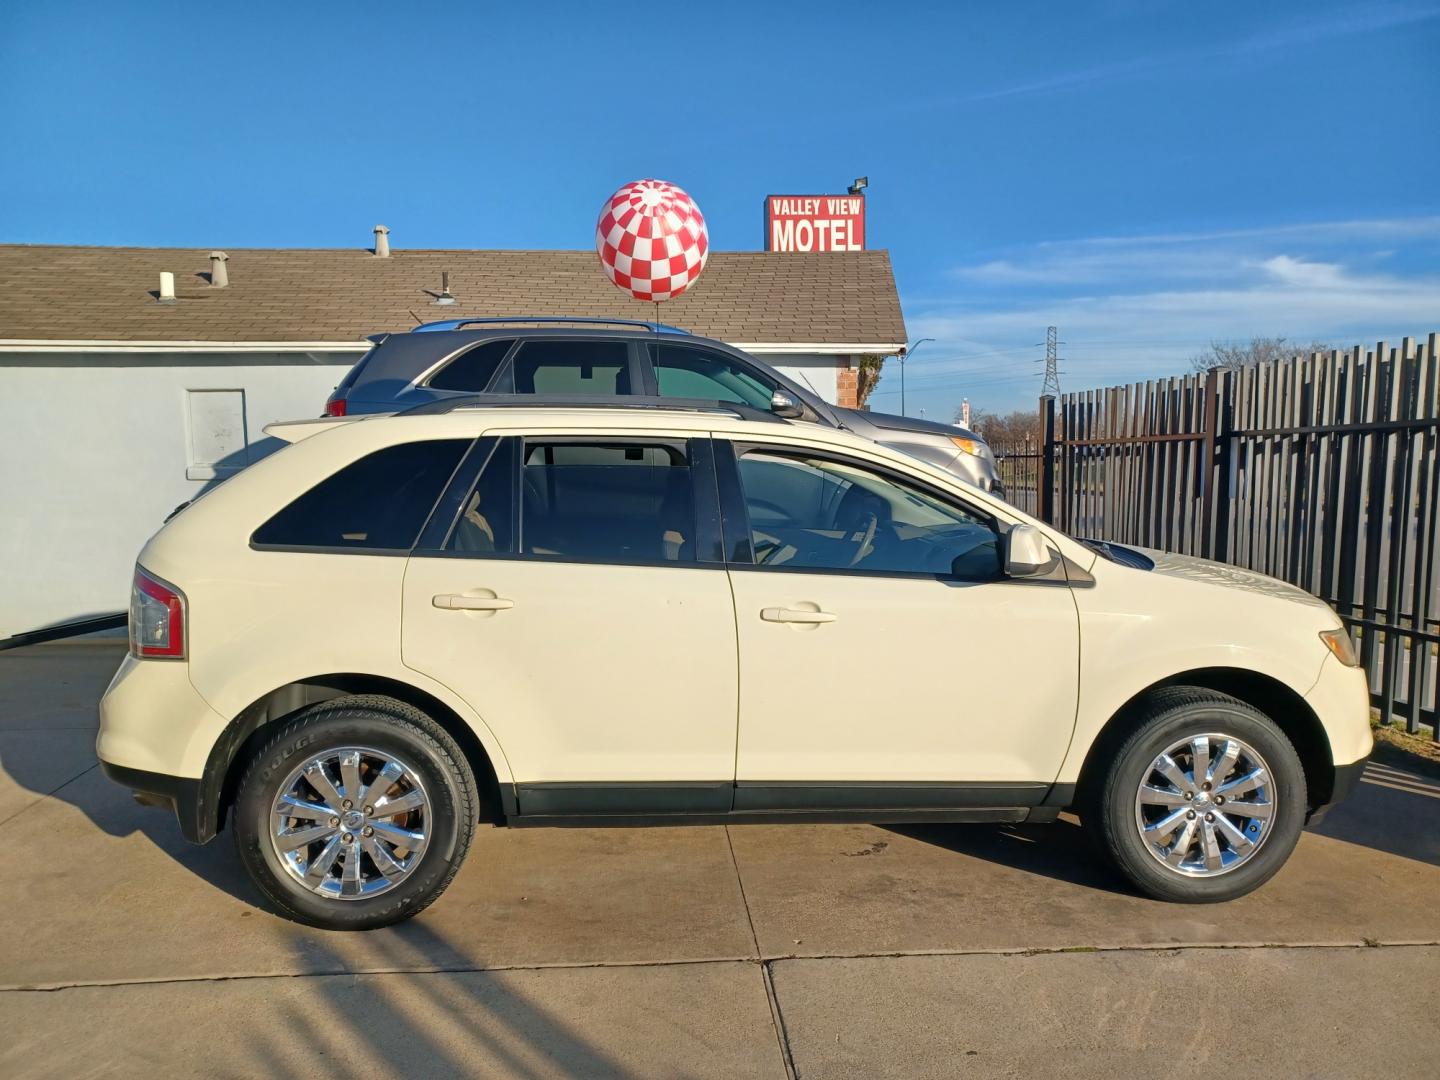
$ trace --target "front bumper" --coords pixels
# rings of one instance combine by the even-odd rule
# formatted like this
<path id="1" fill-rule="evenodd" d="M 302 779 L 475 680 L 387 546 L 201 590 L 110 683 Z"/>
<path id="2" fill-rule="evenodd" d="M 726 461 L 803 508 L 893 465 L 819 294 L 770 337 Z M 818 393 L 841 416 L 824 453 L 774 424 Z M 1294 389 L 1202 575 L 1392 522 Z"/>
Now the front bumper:
<path id="1" fill-rule="evenodd" d="M 1349 764 L 1334 767 L 1330 796 L 1326 802 L 1311 809 L 1306 818 L 1306 825 L 1316 825 L 1321 823 L 1332 808 L 1351 794 L 1361 779 L 1368 763 L 1368 756 Z"/>

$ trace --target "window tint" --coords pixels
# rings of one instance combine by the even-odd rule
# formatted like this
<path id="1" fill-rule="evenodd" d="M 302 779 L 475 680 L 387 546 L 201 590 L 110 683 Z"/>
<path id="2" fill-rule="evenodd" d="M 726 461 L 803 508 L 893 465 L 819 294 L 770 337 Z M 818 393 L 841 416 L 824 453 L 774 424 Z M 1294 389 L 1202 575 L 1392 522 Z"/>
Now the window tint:
<path id="1" fill-rule="evenodd" d="M 358 549 L 410 549 L 470 440 L 436 440 L 397 445 L 367 455 L 324 480 L 281 510 L 252 534 L 254 544 Z"/>
<path id="2" fill-rule="evenodd" d="M 739 471 L 750 522 L 756 564 L 769 566 L 937 575 L 969 581 L 989 581 L 1001 577 L 999 546 L 993 523 L 911 486 L 862 467 L 823 459 L 752 451 L 740 457 Z"/>
<path id="3" fill-rule="evenodd" d="M 459 516 L 445 546 L 446 550 L 477 555 L 513 553 L 513 523 L 516 438 L 501 438 L 475 485 L 462 504 Z"/>
<path id="4" fill-rule="evenodd" d="M 457 356 L 430 378 L 428 385 L 435 389 L 480 393 L 487 390 L 496 371 L 514 340 L 498 340 L 485 342 Z"/>
<path id="5" fill-rule="evenodd" d="M 747 366 L 723 354 L 712 351 L 669 344 L 648 345 L 654 363 L 659 392 L 663 396 L 728 401 L 768 410 L 774 390 L 773 386 L 756 377 Z"/>
<path id="6" fill-rule="evenodd" d="M 525 394 L 588 395 L 626 395 L 632 393 L 629 375 L 628 346 L 625 341 L 524 341 L 513 363 L 515 393 Z"/>
<path id="7" fill-rule="evenodd" d="M 527 442 L 522 473 L 521 551 L 530 555 L 627 563 L 696 561 L 696 522 L 688 457 L 682 448 L 671 444 L 542 442 Z"/>

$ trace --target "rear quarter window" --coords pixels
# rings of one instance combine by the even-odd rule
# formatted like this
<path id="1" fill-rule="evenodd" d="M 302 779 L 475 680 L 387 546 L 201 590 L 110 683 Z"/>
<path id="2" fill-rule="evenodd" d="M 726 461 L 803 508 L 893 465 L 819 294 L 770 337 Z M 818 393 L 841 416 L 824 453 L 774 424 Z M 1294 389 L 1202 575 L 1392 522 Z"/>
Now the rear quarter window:
<path id="1" fill-rule="evenodd" d="M 486 391 L 513 342 L 512 340 L 495 340 L 482 343 L 462 353 L 454 358 L 431 377 L 428 384 L 432 389 L 480 393 Z"/>
<path id="2" fill-rule="evenodd" d="M 333 474 L 285 506 L 255 531 L 250 541 L 257 547 L 342 549 L 347 550 L 408 550 L 414 545 L 425 522 L 471 440 L 457 439 L 406 443 L 372 452 Z"/>

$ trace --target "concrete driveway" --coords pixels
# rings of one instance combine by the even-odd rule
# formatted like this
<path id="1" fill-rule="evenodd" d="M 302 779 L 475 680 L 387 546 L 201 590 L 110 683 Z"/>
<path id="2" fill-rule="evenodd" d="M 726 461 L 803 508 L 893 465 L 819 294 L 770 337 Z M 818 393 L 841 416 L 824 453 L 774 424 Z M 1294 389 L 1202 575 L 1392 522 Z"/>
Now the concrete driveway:
<path id="1" fill-rule="evenodd" d="M 1141 899 L 1092 861 L 1073 822 L 1043 827 L 739 826 L 655 830 L 483 830 L 450 892 L 416 921 L 360 936 L 316 932 L 271 916 L 242 876 L 226 835 L 204 849 L 186 845 L 170 815 L 138 807 L 94 768 L 95 703 L 121 656 L 116 647 L 66 643 L 0 654 L 0 911 L 0 1076 L 129 1075 L 308 1076 L 322 1069 L 369 1075 L 640 1076 L 1154 1076 L 1212 1068 L 1226 1076 L 1433 1076 L 1440 972 L 1440 783 L 1401 763 L 1373 764 L 1355 797 L 1304 838 L 1288 867 L 1260 892 L 1228 905 L 1181 908 Z"/>

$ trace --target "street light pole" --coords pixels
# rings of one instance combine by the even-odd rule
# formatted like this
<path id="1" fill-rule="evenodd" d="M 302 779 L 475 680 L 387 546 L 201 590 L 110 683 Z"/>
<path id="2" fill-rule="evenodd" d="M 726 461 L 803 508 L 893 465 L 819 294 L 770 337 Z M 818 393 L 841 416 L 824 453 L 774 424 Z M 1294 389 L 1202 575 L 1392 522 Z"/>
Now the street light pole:
<path id="1" fill-rule="evenodd" d="M 906 415 L 905 366 L 906 359 L 922 344 L 926 342 L 934 342 L 934 338 L 922 338 L 903 348 L 898 357 L 900 363 L 901 373 L 901 416 Z"/>

